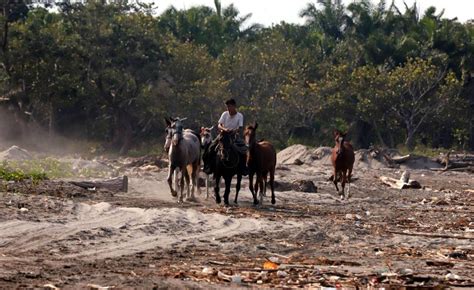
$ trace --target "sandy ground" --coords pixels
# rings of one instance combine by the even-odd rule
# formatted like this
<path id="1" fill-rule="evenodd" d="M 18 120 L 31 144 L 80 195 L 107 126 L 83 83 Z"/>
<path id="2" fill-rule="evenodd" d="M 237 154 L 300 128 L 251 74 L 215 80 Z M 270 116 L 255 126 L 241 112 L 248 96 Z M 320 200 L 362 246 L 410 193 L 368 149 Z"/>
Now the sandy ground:
<path id="1" fill-rule="evenodd" d="M 97 285 L 113 287 L 209 288 L 260 286 L 265 287 L 294 287 L 421 286 L 437 286 L 474 287 L 474 179 L 472 174 L 457 172 L 437 172 L 424 169 L 411 170 L 411 177 L 425 186 L 422 190 L 409 189 L 399 190 L 386 187 L 377 179 L 382 175 L 399 178 L 402 169 L 358 167 L 355 171 L 350 200 L 338 200 L 333 184 L 327 181 L 332 169 L 325 160 L 318 164 L 278 165 L 277 176 L 278 181 L 312 180 L 318 188 L 317 194 L 291 191 L 276 192 L 277 202 L 274 207 L 267 196 L 263 206 L 257 208 L 252 205 L 246 177 L 239 199 L 239 205 L 226 208 L 215 204 L 213 199 L 206 200 L 204 195 L 197 196 L 197 201 L 180 204 L 171 196 L 165 181 L 167 170 L 152 171 L 141 174 L 131 174 L 129 193 L 92 192 L 64 186 L 59 190 L 49 183 L 15 187 L 4 186 L 0 194 L 0 288 L 53 286 L 67 288 Z"/>

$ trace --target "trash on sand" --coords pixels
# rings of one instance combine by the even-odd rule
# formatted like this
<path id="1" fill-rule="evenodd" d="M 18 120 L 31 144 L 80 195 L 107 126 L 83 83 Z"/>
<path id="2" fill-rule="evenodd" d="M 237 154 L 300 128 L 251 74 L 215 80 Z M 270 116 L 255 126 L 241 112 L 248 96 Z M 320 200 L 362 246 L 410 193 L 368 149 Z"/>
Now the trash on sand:
<path id="1" fill-rule="evenodd" d="M 265 261 L 263 265 L 263 269 L 269 270 L 273 270 L 278 269 L 279 265 L 271 261 Z"/>

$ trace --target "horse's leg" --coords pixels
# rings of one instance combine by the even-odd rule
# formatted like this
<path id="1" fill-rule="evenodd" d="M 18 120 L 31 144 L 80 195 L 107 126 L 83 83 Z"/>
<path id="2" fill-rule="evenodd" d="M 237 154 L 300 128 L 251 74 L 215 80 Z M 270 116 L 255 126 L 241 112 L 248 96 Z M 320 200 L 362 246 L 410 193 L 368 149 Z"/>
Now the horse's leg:
<path id="1" fill-rule="evenodd" d="M 274 189 L 274 183 L 275 169 L 271 169 L 270 172 L 270 180 L 271 196 L 271 203 L 274 204 L 276 203 Z"/>
<path id="2" fill-rule="evenodd" d="M 210 182 L 210 178 L 209 174 L 206 174 L 205 187 L 206 185 L 206 201 L 209 197 L 209 192 Z"/>
<path id="3" fill-rule="evenodd" d="M 221 198 L 219 192 L 219 188 L 221 176 L 218 174 L 214 173 L 214 182 L 215 180 L 214 189 L 216 201 L 216 203 L 219 204 L 221 203 Z"/>
<path id="4" fill-rule="evenodd" d="M 338 193 L 339 193 L 339 189 L 337 184 L 338 178 L 337 174 L 338 172 L 335 168 L 334 171 L 333 175 L 334 177 L 333 182 L 336 188 L 337 192 Z"/>
<path id="5" fill-rule="evenodd" d="M 258 175 L 256 174 L 254 186 L 255 195 L 257 199 L 258 199 L 259 187 Z M 257 205 L 258 203 L 258 202 L 257 200 Z"/>
<path id="6" fill-rule="evenodd" d="M 185 182 L 186 186 L 186 199 L 187 201 L 190 197 L 190 178 L 189 169 L 187 165 L 184 169 L 183 174 L 185 174 L 184 177 Z"/>
<path id="7" fill-rule="evenodd" d="M 195 164 L 191 164 L 193 165 L 188 165 L 187 169 L 188 176 L 187 180 L 188 184 L 188 188 L 187 201 L 194 201 L 195 199 L 196 181 L 195 182 L 196 178 Z M 191 190 L 188 189 L 191 188 Z"/>
<path id="8" fill-rule="evenodd" d="M 237 176 L 236 191 L 234 203 L 237 204 L 238 204 L 238 195 L 241 188 L 241 184 L 242 176 L 241 174 L 237 174 Z"/>
<path id="9" fill-rule="evenodd" d="M 175 197 L 177 196 L 177 190 L 176 192 L 173 188 L 173 176 L 175 171 L 175 167 L 170 164 L 168 174 L 167 181 L 169 185 L 171 193 L 172 196 Z M 175 184 L 177 184 L 176 182 L 175 180 Z"/>
<path id="10" fill-rule="evenodd" d="M 179 177 L 179 168 L 176 167 L 174 170 L 173 175 L 175 187 L 176 197 L 178 193 L 180 191 L 180 187 L 179 182 L 180 182 Z"/>
<path id="11" fill-rule="evenodd" d="M 231 185 L 232 175 L 227 175 L 225 177 L 224 175 L 225 186 L 224 199 L 224 203 L 227 207 L 229 204 L 229 199 L 230 189 Z"/>
<path id="12" fill-rule="evenodd" d="M 257 205 L 258 203 L 258 201 L 254 187 L 253 181 L 254 173 L 249 173 L 249 188 L 252 194 L 254 201 L 253 200 L 254 205 Z"/>
<path id="13" fill-rule="evenodd" d="M 195 199 L 195 191 L 197 187 L 197 189 L 199 196 L 201 193 L 201 191 L 198 183 L 199 173 L 199 166 L 200 168 L 199 162 L 195 162 L 193 165 L 192 172 L 192 177 L 191 182 L 192 180 L 192 186 L 191 197 L 194 201 Z"/>
<path id="14" fill-rule="evenodd" d="M 341 184 L 342 188 L 342 192 L 340 193 L 341 197 L 341 199 L 344 199 L 345 195 L 345 187 L 346 181 L 347 175 L 346 177 L 347 171 L 347 169 L 343 169 L 342 172 Z"/>
<path id="15" fill-rule="evenodd" d="M 266 197 L 266 192 L 268 183 L 267 174 L 266 172 L 263 176 L 264 185 L 263 196 Z"/>
<path id="16" fill-rule="evenodd" d="M 184 200 L 184 180 L 186 176 L 187 178 L 186 168 L 184 167 L 185 168 L 181 168 L 180 188 L 180 193 L 179 202 L 181 202 L 181 204 Z"/>
<path id="17" fill-rule="evenodd" d="M 200 166 L 199 160 L 193 164 L 193 177 L 192 182 L 193 180 L 193 185 L 194 189 L 198 189 L 197 190 L 199 195 L 201 195 L 201 189 L 199 185 Z M 192 192 L 192 196 L 194 199 L 194 190 Z"/>
<path id="18" fill-rule="evenodd" d="M 263 195 L 264 189 L 264 184 L 263 177 L 261 173 L 257 173 L 257 182 L 259 185 L 259 198 L 260 206 L 264 205 L 263 204 L 263 200 L 264 194 Z"/>
<path id="19" fill-rule="evenodd" d="M 348 184 L 347 199 L 351 198 L 350 197 L 350 190 L 351 184 L 352 172 L 352 168 L 351 166 L 348 170 L 348 175 L 347 180 Z"/>

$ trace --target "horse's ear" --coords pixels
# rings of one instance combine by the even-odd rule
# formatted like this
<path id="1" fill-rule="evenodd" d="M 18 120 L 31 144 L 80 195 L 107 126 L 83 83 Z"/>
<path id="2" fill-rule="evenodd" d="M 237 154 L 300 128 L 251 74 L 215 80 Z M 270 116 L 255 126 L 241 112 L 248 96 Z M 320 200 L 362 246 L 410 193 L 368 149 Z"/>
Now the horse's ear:
<path id="1" fill-rule="evenodd" d="M 169 120 L 166 116 L 164 119 L 166 124 L 168 127 L 172 125 L 171 124 L 170 118 Z"/>
<path id="2" fill-rule="evenodd" d="M 335 129 L 333 131 L 333 136 L 335 137 L 340 134 L 339 130 Z"/>
<path id="3" fill-rule="evenodd" d="M 204 132 L 205 128 L 203 127 L 201 127 L 200 130 L 201 133 Z"/>
<path id="4" fill-rule="evenodd" d="M 258 123 L 256 121 L 254 124 L 254 129 L 255 131 L 258 127 Z"/>

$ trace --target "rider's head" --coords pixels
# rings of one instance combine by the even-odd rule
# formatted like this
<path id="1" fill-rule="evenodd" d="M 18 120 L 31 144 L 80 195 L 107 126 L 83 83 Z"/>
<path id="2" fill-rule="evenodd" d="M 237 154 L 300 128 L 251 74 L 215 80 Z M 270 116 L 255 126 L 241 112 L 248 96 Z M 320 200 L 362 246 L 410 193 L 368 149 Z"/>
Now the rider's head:
<path id="1" fill-rule="evenodd" d="M 226 101 L 225 104 L 227 107 L 227 109 L 230 115 L 235 115 L 237 113 L 236 108 L 236 101 L 234 99 L 230 99 Z"/>

